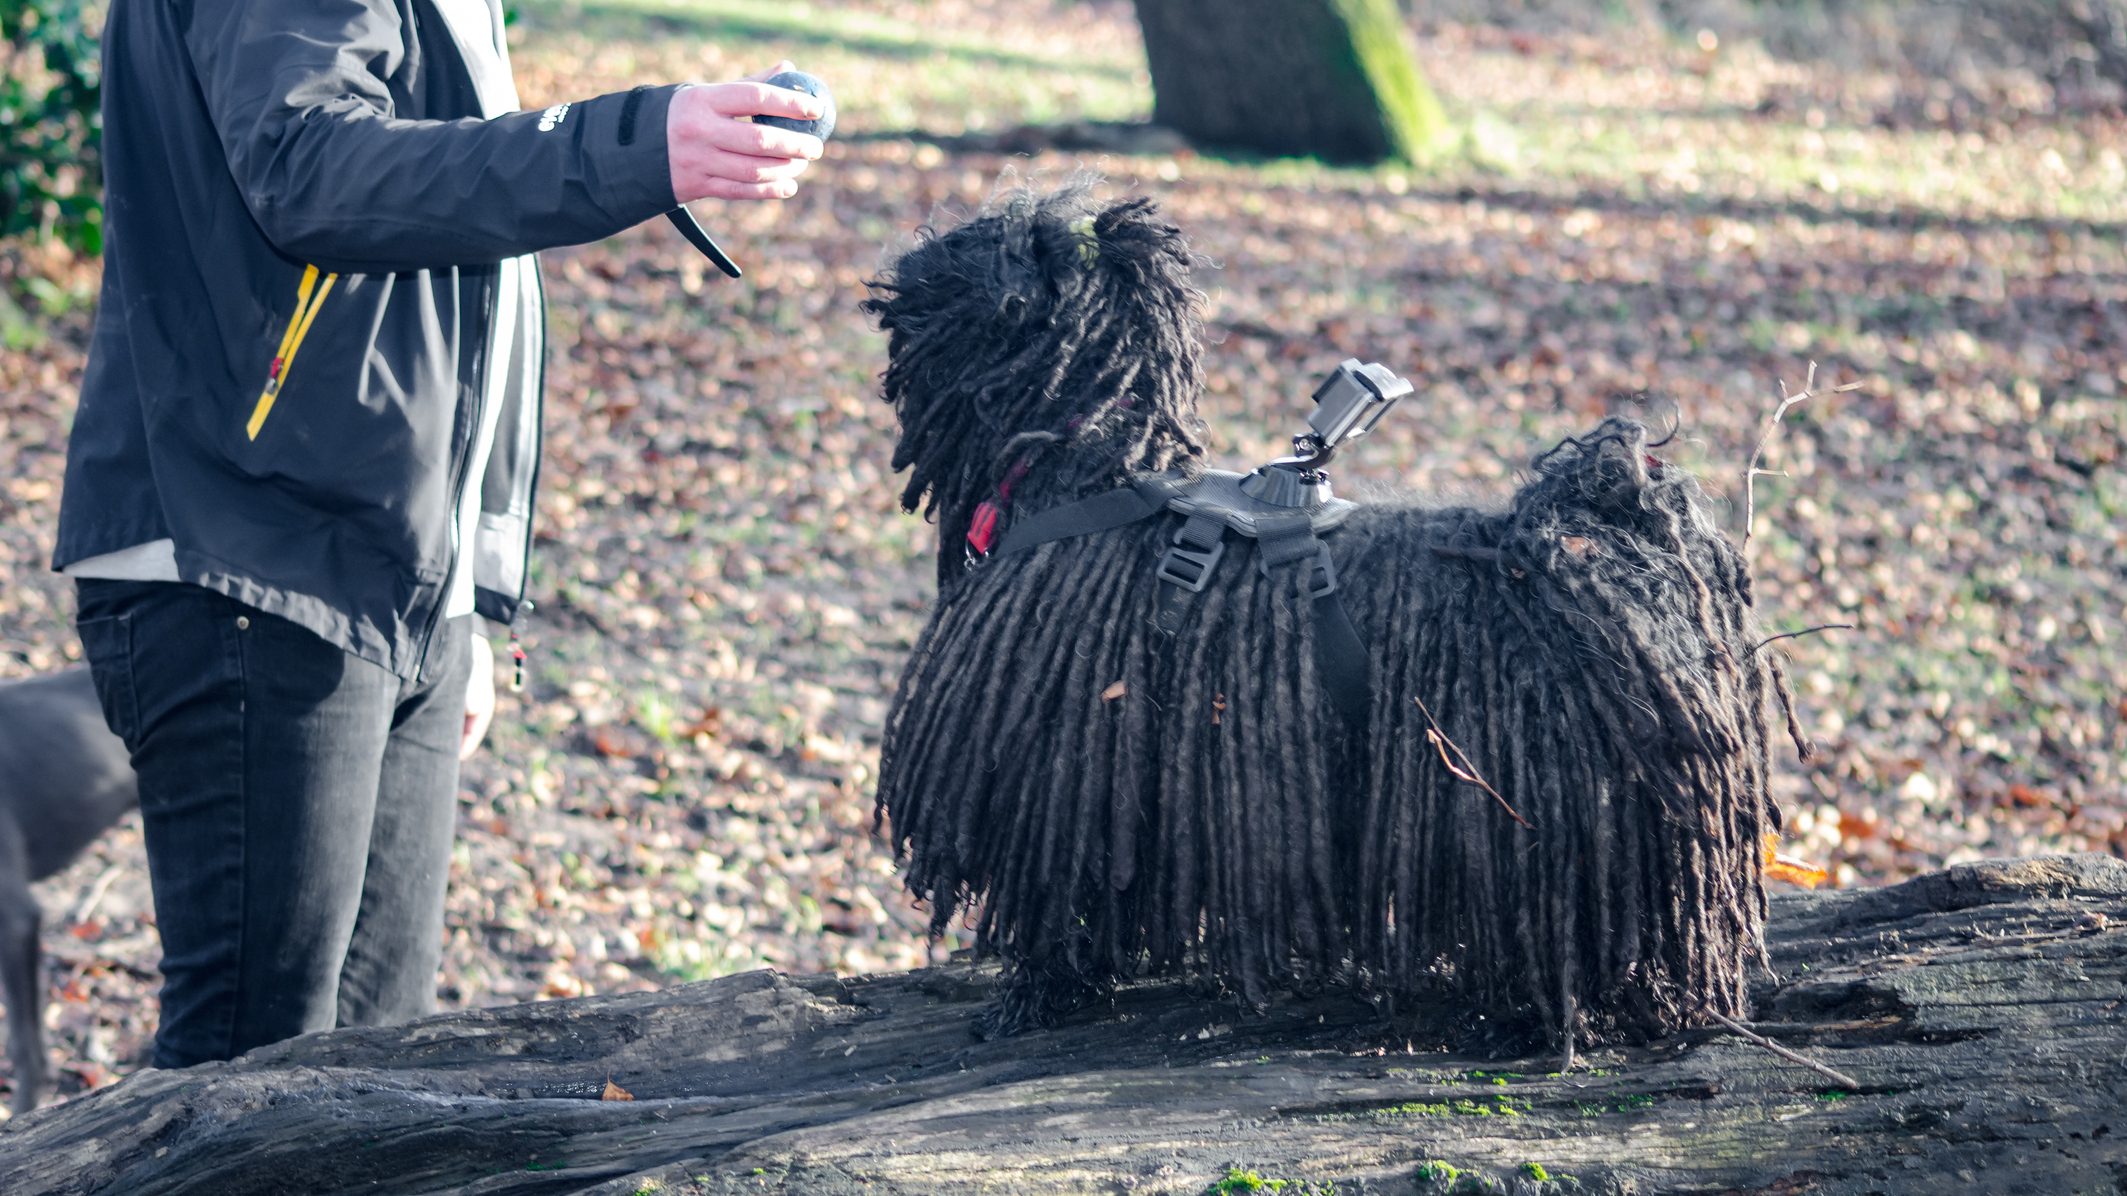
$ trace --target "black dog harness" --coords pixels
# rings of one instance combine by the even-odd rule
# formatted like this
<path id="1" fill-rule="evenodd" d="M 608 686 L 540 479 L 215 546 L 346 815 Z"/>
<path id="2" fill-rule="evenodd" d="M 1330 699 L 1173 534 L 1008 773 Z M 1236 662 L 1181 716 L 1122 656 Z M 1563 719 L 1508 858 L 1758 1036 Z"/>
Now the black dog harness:
<path id="1" fill-rule="evenodd" d="M 1305 508 L 1263 501 L 1242 490 L 1243 474 L 1209 470 L 1193 480 L 1170 474 L 1136 475 L 1127 486 L 1038 512 L 1012 525 L 989 555 L 1005 555 L 1055 541 L 1117 529 L 1169 511 L 1183 518 L 1156 570 L 1162 587 L 1154 625 L 1169 636 L 1178 631 L 1191 597 L 1205 589 L 1226 553 L 1229 532 L 1256 545 L 1258 567 L 1267 578 L 1284 569 L 1303 569 L 1314 621 L 1317 669 L 1332 701 L 1353 726 L 1363 726 L 1371 696 L 1369 657 L 1339 597 L 1336 571 L 1323 534 L 1336 529 L 1357 509 L 1357 504 L 1333 498 Z"/>

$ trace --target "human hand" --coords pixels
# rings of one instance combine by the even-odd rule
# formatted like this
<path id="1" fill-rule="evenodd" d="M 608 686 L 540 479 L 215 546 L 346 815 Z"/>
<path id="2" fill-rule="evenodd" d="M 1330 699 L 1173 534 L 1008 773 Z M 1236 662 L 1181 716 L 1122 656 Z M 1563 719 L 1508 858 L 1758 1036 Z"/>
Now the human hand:
<path id="1" fill-rule="evenodd" d="M 496 704 L 493 649 L 487 638 L 476 631 L 470 638 L 472 659 L 465 704 L 465 711 L 459 755 L 460 761 L 468 759 L 477 751 L 491 724 Z"/>
<path id="2" fill-rule="evenodd" d="M 684 86 L 674 94 L 667 113 L 667 146 L 673 193 L 680 204 L 701 198 L 740 200 L 783 199 L 795 195 L 798 178 L 824 150 L 819 138 L 740 119 L 761 114 L 807 120 L 817 119 L 825 110 L 818 99 L 805 93 L 766 85 L 762 80 L 792 66 L 786 60 L 763 74 L 728 83 Z"/>

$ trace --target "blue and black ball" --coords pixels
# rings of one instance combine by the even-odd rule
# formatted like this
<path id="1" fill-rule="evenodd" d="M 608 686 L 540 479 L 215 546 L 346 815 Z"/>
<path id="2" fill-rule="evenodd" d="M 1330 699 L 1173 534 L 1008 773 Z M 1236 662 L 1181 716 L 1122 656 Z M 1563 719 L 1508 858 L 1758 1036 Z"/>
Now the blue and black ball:
<path id="1" fill-rule="evenodd" d="M 836 121 L 836 108 L 832 94 L 824 82 L 807 72 L 793 70 L 778 73 L 765 81 L 768 85 L 802 92 L 817 97 L 822 102 L 824 111 L 818 119 L 810 120 L 760 115 L 753 118 L 755 123 L 813 135 L 824 141 L 832 134 Z"/>

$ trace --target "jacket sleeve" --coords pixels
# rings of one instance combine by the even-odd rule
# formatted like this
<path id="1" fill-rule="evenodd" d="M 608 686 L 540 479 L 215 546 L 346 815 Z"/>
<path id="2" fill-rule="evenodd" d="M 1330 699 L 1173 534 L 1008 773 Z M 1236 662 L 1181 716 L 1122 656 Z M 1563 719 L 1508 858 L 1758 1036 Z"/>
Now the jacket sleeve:
<path id="1" fill-rule="evenodd" d="M 412 33 L 394 0 L 195 0 L 186 30 L 187 48 L 234 180 L 259 227 L 275 246 L 292 257 L 349 272 L 377 272 L 483 263 L 555 246 L 601 239 L 675 206 L 666 151 L 665 113 L 676 87 L 647 88 L 571 103 L 560 117 L 521 111 L 492 119 L 420 120 L 397 118 L 386 81 L 404 60 Z"/>

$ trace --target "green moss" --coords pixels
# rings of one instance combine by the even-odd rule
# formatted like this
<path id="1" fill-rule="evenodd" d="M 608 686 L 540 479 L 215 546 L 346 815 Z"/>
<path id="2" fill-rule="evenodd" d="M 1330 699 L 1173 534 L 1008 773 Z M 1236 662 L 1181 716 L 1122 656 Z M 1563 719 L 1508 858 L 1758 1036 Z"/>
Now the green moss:
<path id="1" fill-rule="evenodd" d="M 1428 163 L 1454 142 L 1454 131 L 1438 98 L 1420 75 L 1408 43 L 1402 18 L 1392 0 L 1331 0 L 1331 7 L 1350 33 L 1352 54 L 1360 77 L 1378 101 L 1390 157 L 1413 163 Z"/>
<path id="2" fill-rule="evenodd" d="M 1443 1160 L 1435 1159 L 1421 1163 L 1412 1176 L 1420 1191 L 1438 1196 L 1497 1196 L 1510 1191 L 1564 1195 L 1583 1191 L 1577 1177 L 1551 1171 L 1540 1163 L 1529 1161 L 1517 1165 L 1513 1178 L 1502 1178 L 1475 1167 L 1458 1167 Z"/>
<path id="3" fill-rule="evenodd" d="M 1229 1168 L 1224 1178 L 1215 1182 L 1205 1190 L 1205 1196 L 1230 1196 L 1237 1193 L 1259 1192 L 1270 1186 L 1270 1181 L 1266 1181 L 1254 1171 L 1245 1171 L 1239 1168 Z"/>
<path id="4" fill-rule="evenodd" d="M 1531 1106 L 1529 1100 L 1510 1097 L 1502 1094 L 1488 1101 L 1468 1098 L 1436 1101 L 1412 1101 L 1347 1112 L 1321 1114 L 1317 1119 L 1325 1121 L 1388 1120 L 1412 1117 L 1446 1117 L 1450 1116 L 1487 1117 L 1499 1116 L 1516 1117 L 1524 1115 Z"/>
<path id="5" fill-rule="evenodd" d="M 1267 1178 L 1255 1171 L 1230 1166 L 1225 1176 L 1207 1187 L 1201 1196 L 1236 1196 L 1247 1193 L 1268 1192 L 1286 1196 L 1336 1196 L 1336 1181 L 1314 1181 L 1301 1179 Z"/>

